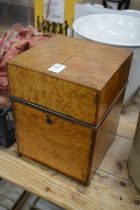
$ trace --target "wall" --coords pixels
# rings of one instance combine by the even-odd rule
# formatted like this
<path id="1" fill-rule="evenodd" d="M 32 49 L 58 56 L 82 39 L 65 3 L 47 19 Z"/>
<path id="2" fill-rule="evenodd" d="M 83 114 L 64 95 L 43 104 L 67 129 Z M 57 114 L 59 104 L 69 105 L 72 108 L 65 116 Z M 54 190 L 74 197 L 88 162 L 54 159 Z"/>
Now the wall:
<path id="1" fill-rule="evenodd" d="M 34 0 L 0 0 L 0 3 L 4 3 L 17 5 L 22 6 L 28 6 L 28 5 L 30 1 L 33 6 Z"/>
<path id="2" fill-rule="evenodd" d="M 131 0 L 130 8 L 132 9 L 139 10 L 140 10 L 140 0 Z"/>
<path id="3" fill-rule="evenodd" d="M 130 7 L 130 9 L 140 10 L 140 0 L 131 0 Z M 76 0 L 76 2 L 83 2 L 81 3 L 93 2 L 97 3 L 102 4 L 102 0 Z"/>
<path id="4" fill-rule="evenodd" d="M 0 0 L 0 4 L 1 2 L 5 3 L 3 2 L 10 4 L 14 4 L 23 6 L 27 6 L 29 1 L 31 1 L 32 5 L 33 5 L 34 0 L 13 0 L 15 1 L 11 0 Z M 130 9 L 133 9 L 140 10 L 140 0 L 131 0 Z M 74 0 L 77 2 L 82 2 L 84 3 L 89 2 L 93 2 L 102 4 L 102 0 Z"/>

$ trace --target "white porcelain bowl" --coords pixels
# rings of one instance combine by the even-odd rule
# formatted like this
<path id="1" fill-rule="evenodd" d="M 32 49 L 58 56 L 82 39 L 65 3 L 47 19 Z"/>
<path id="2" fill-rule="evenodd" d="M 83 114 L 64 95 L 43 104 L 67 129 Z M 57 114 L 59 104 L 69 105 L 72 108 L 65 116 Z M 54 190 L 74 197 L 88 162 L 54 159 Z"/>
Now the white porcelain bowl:
<path id="1" fill-rule="evenodd" d="M 125 96 L 125 103 L 129 102 L 132 97 L 137 90 L 140 86 L 140 19 L 139 17 L 123 15 L 124 14 L 93 14 L 95 15 L 90 15 L 82 17 L 81 17 L 74 22 L 73 26 L 74 30 L 79 37 L 85 38 L 93 41 L 116 46 L 131 48 L 134 52 L 133 60 L 130 73 L 129 80 L 130 82 L 127 88 Z"/>
<path id="2" fill-rule="evenodd" d="M 74 22 L 73 27 L 76 33 L 81 36 L 90 40 L 107 44 L 129 47 L 139 47 L 140 45 L 140 19 L 137 17 L 129 16 L 125 15 L 111 14 L 93 14 L 95 15 L 90 15 L 82 17 L 78 19 Z"/>

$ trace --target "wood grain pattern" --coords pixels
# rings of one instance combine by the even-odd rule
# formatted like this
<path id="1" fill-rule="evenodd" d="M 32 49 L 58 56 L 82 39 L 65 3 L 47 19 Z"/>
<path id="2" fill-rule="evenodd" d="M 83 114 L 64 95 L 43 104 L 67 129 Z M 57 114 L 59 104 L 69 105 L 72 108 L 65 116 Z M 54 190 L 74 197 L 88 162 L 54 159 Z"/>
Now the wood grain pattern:
<path id="1" fill-rule="evenodd" d="M 11 183 L 4 181 L 6 180 L 1 180 L 0 183 L 0 195 L 4 196 L 5 197 L 11 201 L 15 202 L 13 203 L 16 204 L 16 203 L 22 195 L 24 192 L 24 190 L 23 189 L 18 187 L 19 186 L 14 185 Z"/>
<path id="2" fill-rule="evenodd" d="M 22 195 L 23 195 L 24 191 L 24 190 L 17 186 L 13 184 L 2 179 L 0 181 L 0 210 L 13 210 L 16 204 Z"/>
<path id="3" fill-rule="evenodd" d="M 28 71 L 27 75 L 27 70 L 19 67 L 14 66 L 10 66 L 9 71 L 10 89 L 12 95 L 43 106 L 55 111 L 68 115 L 85 122 L 94 123 L 95 125 L 96 115 L 96 101 L 98 96 L 97 91 L 75 84 L 52 77 L 47 77 L 42 73 L 38 74 L 37 72 L 33 71 Z"/>
<path id="4" fill-rule="evenodd" d="M 92 164 L 91 168 L 90 179 L 91 179 L 100 165 L 107 151 L 112 143 L 117 131 L 118 126 L 120 118 L 120 115 L 122 107 L 123 100 L 124 94 L 124 90 L 121 95 L 119 97 L 117 101 L 108 115 L 104 121 L 98 129 L 95 135 L 95 142 L 93 155 L 92 160 Z"/>
<path id="5" fill-rule="evenodd" d="M 9 62 L 8 67 L 10 87 L 12 95 L 43 106 L 86 122 L 96 125 L 112 102 L 127 80 L 132 54 L 130 51 L 124 49 L 98 44 L 89 41 L 78 39 L 70 38 L 58 35 L 44 43 L 15 57 Z M 47 69 L 56 63 L 65 64 L 66 68 L 58 74 L 47 70 Z"/>
<path id="6" fill-rule="evenodd" d="M 76 183 L 72 180 L 34 161 L 25 157 L 17 157 L 17 150 L 15 145 L 8 149 L 0 149 L 0 176 L 22 187 L 27 190 L 64 208 L 70 210 L 86 210 L 84 209 L 93 210 L 134 210 L 140 210 L 140 194 L 135 188 L 132 182 L 128 177 L 129 177 L 127 169 L 127 161 L 132 140 L 127 139 L 117 136 L 114 141 L 100 166 L 89 187 L 84 187 Z M 126 110 L 125 119 L 122 114 L 120 120 L 122 123 L 124 125 L 120 127 L 120 133 L 123 129 L 129 138 L 131 139 L 131 134 L 129 131 L 132 125 L 136 125 L 137 120 L 135 114 L 137 108 L 135 104 L 134 110 L 132 106 Z M 134 123 L 127 127 L 127 121 L 132 117 Z M 130 133 L 130 137 L 128 136 Z M 138 116 L 138 110 L 137 113 Z"/>
<path id="7" fill-rule="evenodd" d="M 99 44 L 89 41 L 80 39 L 72 38 L 61 35 L 56 35 L 47 41 L 23 53 L 16 56 L 7 63 L 25 68 L 28 72 L 29 69 L 35 71 L 39 73 L 42 72 L 48 75 L 56 77 L 63 80 L 70 81 L 77 84 L 95 89 L 101 90 L 105 85 L 108 81 L 115 73 L 119 69 L 123 62 L 125 62 L 129 57 L 132 54 L 130 50 Z M 65 69 L 59 74 L 51 72 L 47 69 L 56 63 L 58 63 L 66 65 L 66 69 Z"/>
<path id="8" fill-rule="evenodd" d="M 0 205 L 8 210 L 9 208 L 10 210 L 14 207 L 15 203 L 13 201 L 1 195 L 0 196 Z"/>
<path id="9" fill-rule="evenodd" d="M 90 179 L 95 173 L 112 142 L 117 130 L 119 118 L 120 117 L 121 107 L 123 100 L 124 92 L 123 92 L 107 117 L 99 128 L 93 131 L 90 129 L 80 125 L 73 123 L 65 121 L 65 120 L 53 115 L 44 113 L 26 105 L 21 104 L 17 103 L 13 103 L 16 132 L 17 141 L 20 153 L 45 164 L 59 171 L 84 183 L 84 184 L 88 184 Z M 51 124 L 47 124 L 47 119 L 51 120 Z"/>
<path id="10" fill-rule="evenodd" d="M 125 62 L 121 64 L 119 68 L 112 77 L 103 88 L 101 92 L 100 93 L 99 105 L 98 116 L 98 120 L 96 121 L 99 121 L 103 115 L 105 111 L 106 110 L 108 109 L 112 102 L 119 93 L 120 91 L 124 86 L 128 80 L 128 79 L 130 68 L 131 63 L 132 59 L 132 55 L 130 55 L 129 58 Z"/>
<path id="11" fill-rule="evenodd" d="M 1 176 L 17 184 L 27 190 L 64 208 L 70 210 L 86 210 L 84 209 L 93 210 L 106 210 L 110 209 L 129 210 L 139 210 L 140 208 L 138 203 L 140 199 L 140 195 L 134 187 L 131 181 L 127 181 L 124 179 L 114 174 L 114 176 L 110 173 L 113 173 L 112 168 L 106 168 L 106 172 L 99 169 L 89 187 L 84 187 L 76 183 L 68 178 L 54 172 L 46 167 L 43 167 L 39 164 L 26 158 L 18 157 L 15 156 L 15 153 L 5 150 L 0 151 L 0 165 L 1 169 L 0 172 L 0 176 Z M 123 160 L 123 152 L 119 153 L 114 152 L 110 150 L 108 161 L 109 159 L 108 165 L 110 165 L 110 161 L 114 161 L 114 166 L 117 167 L 116 161 L 119 159 Z M 118 141 L 117 141 L 115 145 L 118 151 L 121 146 L 122 145 L 118 143 L 123 140 Z M 114 156 L 116 154 L 115 159 L 112 159 L 112 152 Z M 126 149 L 127 145 L 125 143 L 128 140 L 124 140 L 125 147 Z"/>
<path id="12" fill-rule="evenodd" d="M 32 108 L 22 105 L 23 104 L 14 103 L 14 108 L 16 128 L 16 134 L 19 150 L 20 153 L 30 157 L 31 158 L 39 161 L 55 169 L 76 179 L 77 179 L 83 183 L 87 181 L 87 177 L 89 162 L 89 156 L 92 138 L 91 140 L 92 130 L 88 128 L 68 122 L 55 116 L 48 115 Z M 52 120 L 52 124 L 47 124 L 47 119 Z"/>

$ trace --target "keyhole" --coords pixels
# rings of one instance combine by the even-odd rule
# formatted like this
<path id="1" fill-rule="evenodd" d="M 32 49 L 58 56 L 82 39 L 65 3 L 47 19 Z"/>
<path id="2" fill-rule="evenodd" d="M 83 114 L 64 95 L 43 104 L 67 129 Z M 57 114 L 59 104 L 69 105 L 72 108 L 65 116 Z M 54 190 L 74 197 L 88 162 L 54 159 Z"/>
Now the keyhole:
<path id="1" fill-rule="evenodd" d="M 46 121 L 48 125 L 51 125 L 53 123 L 51 119 L 49 119 L 51 118 L 47 116 L 47 117 Z"/>

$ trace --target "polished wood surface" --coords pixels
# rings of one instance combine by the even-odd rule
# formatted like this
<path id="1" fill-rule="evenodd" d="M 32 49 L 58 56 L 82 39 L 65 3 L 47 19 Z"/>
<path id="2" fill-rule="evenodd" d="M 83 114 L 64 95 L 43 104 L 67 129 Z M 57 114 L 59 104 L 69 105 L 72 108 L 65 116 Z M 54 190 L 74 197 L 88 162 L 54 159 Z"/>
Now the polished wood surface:
<path id="1" fill-rule="evenodd" d="M 20 153 L 47 165 L 85 184 L 89 184 L 90 177 L 95 173 L 94 169 L 98 168 L 104 156 L 112 142 L 117 129 L 120 112 L 120 105 L 123 101 L 123 95 L 120 99 L 119 95 L 123 90 L 127 81 L 132 57 L 132 53 L 128 50 L 94 43 L 86 40 L 70 38 L 58 35 L 44 43 L 24 53 L 13 58 L 8 64 L 8 74 L 9 78 L 11 95 L 23 100 L 25 105 L 14 102 L 13 104 L 15 123 L 17 141 Z M 64 119 L 60 119 L 58 116 L 47 115 L 43 112 L 35 109 L 34 104 L 40 105 L 43 107 L 62 114 Z M 67 67 L 59 74 L 48 71 L 48 68 L 56 63 L 64 64 Z M 73 118 L 96 126 L 93 130 L 78 124 L 74 123 Z M 32 108 L 27 106 L 27 102 L 33 103 Z M 66 116 L 71 118 L 72 122 L 66 121 Z M 104 119 L 104 123 L 100 122 Z"/>
<path id="2" fill-rule="evenodd" d="M 95 142 L 93 156 L 91 169 L 90 178 L 91 179 L 97 170 L 101 163 L 104 157 L 112 143 L 115 137 L 117 131 L 120 118 L 120 115 L 122 108 L 123 101 L 125 90 L 124 90 L 119 97 L 114 106 L 108 115 L 99 128 L 98 128 L 96 133 L 95 136 L 96 141 Z"/>
<path id="3" fill-rule="evenodd" d="M 70 38 L 58 35 L 49 40 L 13 58 L 8 65 L 8 71 L 11 93 L 12 95 L 43 106 L 72 117 L 95 125 L 99 122 L 102 116 L 113 101 L 117 94 L 121 89 L 128 78 L 129 69 L 132 57 L 131 51 L 106 45 L 103 45 L 92 42 L 86 40 Z M 56 63 L 64 64 L 66 67 L 63 71 L 58 74 L 47 70 L 47 69 Z"/>
<path id="4" fill-rule="evenodd" d="M 131 51 L 125 49 L 99 44 L 89 41 L 80 39 L 72 38 L 60 35 L 57 35 L 35 47 L 14 57 L 14 58 L 9 61 L 9 65 L 10 64 L 18 66 L 23 67 L 28 71 L 30 69 L 37 72 L 42 72 L 53 77 L 58 77 L 56 78 L 62 79 L 94 89 L 101 90 L 105 86 L 108 81 L 120 67 L 131 55 Z M 56 63 L 58 63 L 66 65 L 66 68 L 61 72 L 59 74 L 48 71 L 48 68 Z"/>
<path id="5" fill-rule="evenodd" d="M 128 77 L 130 69 L 132 59 L 131 55 L 128 60 L 127 60 L 123 63 L 122 64 L 118 70 L 112 77 L 104 87 L 101 92 L 100 94 L 99 105 L 98 116 L 97 123 L 100 120 L 104 113 L 109 107 L 111 105 L 112 101 L 114 101 L 116 97 L 119 93 L 120 91 L 128 80 Z"/>
<path id="6" fill-rule="evenodd" d="M 60 112 L 85 122 L 91 122 L 95 124 L 97 111 L 96 102 L 98 95 L 96 91 L 82 86 L 77 85 L 79 84 L 75 84 L 55 78 L 50 77 L 46 77 L 44 73 L 38 73 L 34 71 L 28 71 L 28 74 L 26 69 L 14 66 L 10 66 L 9 71 L 9 75 L 11 94 L 20 98 L 43 106 L 49 108 L 54 111 Z"/>
<path id="7" fill-rule="evenodd" d="M 19 153 L 23 154 L 31 158 L 39 161 L 55 169 L 84 183 L 87 179 L 88 174 L 89 156 L 90 151 L 91 147 L 91 140 L 92 130 L 88 128 L 69 122 L 52 115 L 44 113 L 33 108 L 22 105 L 23 104 L 14 103 L 14 107 L 16 132 L 17 141 L 19 149 Z"/>
<path id="8" fill-rule="evenodd" d="M 112 142 L 116 133 L 118 127 L 118 123 L 120 115 L 121 107 L 123 101 L 124 91 L 123 92 L 104 121 L 100 127 L 94 130 L 65 120 L 53 115 L 44 113 L 31 107 L 18 103 L 14 102 L 13 104 L 15 124 L 16 130 L 16 136 L 18 145 L 19 153 L 27 156 L 49 166 L 54 169 L 63 173 L 81 182 L 86 185 L 89 184 L 90 179 L 95 173 Z"/>
<path id="9" fill-rule="evenodd" d="M 17 150 L 15 145 L 8 149 L 0 149 L 0 177 L 2 177 L 45 199 L 46 199 L 68 210 L 114 210 L 140 210 L 140 205 L 139 203 L 140 199 L 140 195 L 134 186 L 129 176 L 127 168 L 127 161 L 132 143 L 132 139 L 134 135 L 137 122 L 138 109 L 136 104 L 129 107 L 125 110 L 121 116 L 118 133 L 114 141 L 109 150 L 105 156 L 99 168 L 90 185 L 91 186 L 86 187 L 82 186 L 76 182 L 69 178 L 60 174 L 37 162 L 25 157 L 17 155 Z M 121 138 L 121 132 L 124 135 Z M 124 138 L 125 135 L 128 138 Z"/>

